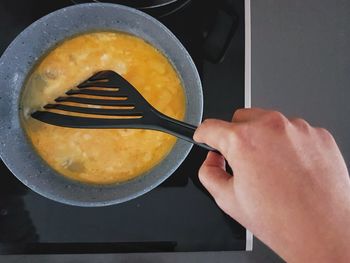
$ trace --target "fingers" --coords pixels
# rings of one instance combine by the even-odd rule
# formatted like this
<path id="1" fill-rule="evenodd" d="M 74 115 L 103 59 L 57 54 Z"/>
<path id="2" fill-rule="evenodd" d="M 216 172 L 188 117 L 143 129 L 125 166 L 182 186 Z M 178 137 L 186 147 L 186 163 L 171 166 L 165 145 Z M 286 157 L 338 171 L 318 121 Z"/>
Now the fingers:
<path id="1" fill-rule="evenodd" d="M 225 162 L 224 157 L 216 153 L 209 152 L 207 157 L 201 167 L 199 171 L 199 179 L 203 185 L 213 197 L 221 208 L 225 210 L 228 205 L 226 205 L 226 201 L 230 200 L 230 195 L 232 198 L 233 192 L 233 177 L 225 171 Z"/>
<path id="2" fill-rule="evenodd" d="M 225 155 L 228 151 L 228 147 L 233 147 L 233 145 L 229 142 L 231 137 L 234 138 L 233 124 L 229 122 L 224 121 L 215 119 L 207 119 L 198 127 L 193 137 L 195 141 L 208 144 L 210 146 L 218 150 Z"/>
<path id="3" fill-rule="evenodd" d="M 203 164 L 205 164 L 207 166 L 220 168 L 220 169 L 224 170 L 226 169 L 225 166 L 226 163 L 224 157 L 221 155 L 213 152 L 209 152 L 206 159 Z"/>
<path id="4" fill-rule="evenodd" d="M 267 111 L 259 108 L 243 108 L 235 111 L 232 118 L 232 122 L 245 122 L 254 120 L 258 118 L 267 113 Z"/>

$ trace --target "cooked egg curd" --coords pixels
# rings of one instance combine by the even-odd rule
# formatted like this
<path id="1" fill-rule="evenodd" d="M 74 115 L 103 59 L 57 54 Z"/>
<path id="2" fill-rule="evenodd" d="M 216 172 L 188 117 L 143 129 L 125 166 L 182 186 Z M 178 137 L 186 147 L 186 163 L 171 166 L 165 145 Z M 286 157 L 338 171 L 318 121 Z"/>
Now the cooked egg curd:
<path id="1" fill-rule="evenodd" d="M 26 81 L 21 101 L 21 115 L 23 126 L 34 148 L 46 163 L 61 174 L 72 179 L 88 183 L 101 184 L 118 183 L 129 180 L 141 175 L 156 165 L 170 152 L 176 141 L 174 137 L 161 132 L 147 130 L 125 129 L 78 129 L 58 127 L 38 121 L 30 117 L 31 113 L 42 108 L 46 104 L 54 102 L 55 98 L 65 95 L 65 92 L 73 88 L 97 72 L 103 70 L 113 70 L 119 73 L 127 80 L 159 111 L 171 117 L 182 120 L 185 113 L 185 96 L 181 81 L 175 70 L 165 56 L 154 47 L 140 38 L 127 34 L 116 32 L 99 32 L 80 35 L 65 41 L 48 53 L 38 64 Z"/>

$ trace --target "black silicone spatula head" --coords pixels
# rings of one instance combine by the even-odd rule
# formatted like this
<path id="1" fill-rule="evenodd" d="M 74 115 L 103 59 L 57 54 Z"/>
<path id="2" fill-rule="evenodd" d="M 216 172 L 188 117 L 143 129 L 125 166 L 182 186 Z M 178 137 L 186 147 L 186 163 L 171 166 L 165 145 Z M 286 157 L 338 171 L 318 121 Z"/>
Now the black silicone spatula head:
<path id="1" fill-rule="evenodd" d="M 66 127 L 75 128 L 146 128 L 153 123 L 155 115 L 158 113 L 128 81 L 114 71 L 101 71 L 91 77 L 73 89 L 66 92 L 66 96 L 59 97 L 55 99 L 56 104 L 48 104 L 44 106 L 45 111 L 36 111 L 31 116 L 36 119 L 49 124 Z M 94 97 L 86 98 L 86 94 Z M 107 119 L 102 116 L 109 116 Z"/>
<path id="2" fill-rule="evenodd" d="M 165 132 L 201 146 L 209 150 L 214 150 L 207 145 L 195 143 L 192 138 L 196 127 L 169 117 L 156 110 L 131 84 L 120 75 L 113 71 L 108 70 L 99 72 L 94 75 L 76 87 L 66 92 L 65 96 L 59 97 L 55 99 L 55 103 L 45 105 L 43 110 L 37 111 L 31 114 L 32 117 L 40 121 L 53 125 L 74 128 L 91 128 L 95 129 L 106 128 L 127 128 L 150 129 Z"/>

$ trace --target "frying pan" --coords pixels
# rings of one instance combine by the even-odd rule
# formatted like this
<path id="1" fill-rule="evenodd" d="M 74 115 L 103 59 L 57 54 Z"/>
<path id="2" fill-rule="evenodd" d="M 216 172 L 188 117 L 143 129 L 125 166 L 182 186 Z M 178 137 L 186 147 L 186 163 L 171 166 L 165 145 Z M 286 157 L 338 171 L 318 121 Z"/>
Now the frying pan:
<path id="1" fill-rule="evenodd" d="M 45 163 L 35 151 L 26 137 L 20 123 L 19 114 L 19 104 L 21 92 L 28 74 L 38 61 L 48 50 L 67 38 L 82 33 L 99 30 L 114 30 L 133 34 L 146 40 L 166 55 L 179 74 L 184 86 L 186 98 L 186 108 L 185 121 L 195 125 L 200 122 L 202 115 L 203 99 L 200 78 L 191 57 L 182 45 L 170 31 L 158 21 L 146 14 L 138 10 L 120 5 L 103 3 L 77 5 L 58 10 L 36 21 L 22 32 L 10 45 L 0 59 L 0 155 L 3 161 L 15 176 L 24 184 L 36 192 L 50 199 L 67 204 L 81 206 L 103 206 L 120 203 L 137 197 L 149 191 L 157 186 L 170 176 L 184 160 L 193 145 L 179 139 L 172 150 L 163 161 L 151 170 L 138 178 L 120 184 L 108 185 L 90 185 L 71 180 L 57 173 Z"/>
<path id="2" fill-rule="evenodd" d="M 95 3 L 102 2 L 107 2 L 112 3 L 121 4 L 140 9 L 145 9 L 159 7 L 171 4 L 181 0 L 71 0 L 76 3 L 97 2 Z"/>
<path id="3" fill-rule="evenodd" d="M 171 14 L 179 10 L 191 2 L 191 0 L 71 0 L 74 4 L 81 3 L 86 3 L 97 2 L 95 3 L 103 2 L 119 4 L 125 5 L 131 7 L 136 8 L 149 14 L 156 17 L 160 18 Z"/>

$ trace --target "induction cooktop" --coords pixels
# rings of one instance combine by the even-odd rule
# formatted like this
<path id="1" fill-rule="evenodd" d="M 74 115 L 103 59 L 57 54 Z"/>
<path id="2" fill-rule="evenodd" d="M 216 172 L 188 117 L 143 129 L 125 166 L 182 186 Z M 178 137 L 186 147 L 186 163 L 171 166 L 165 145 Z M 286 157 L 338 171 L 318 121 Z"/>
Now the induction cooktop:
<path id="1" fill-rule="evenodd" d="M 169 252 L 221 251 L 245 250 L 247 246 L 247 230 L 222 212 L 199 182 L 197 172 L 207 152 L 194 146 L 189 156 L 176 172 L 166 181 L 154 190 L 134 200 L 114 206 L 95 208 L 74 207 L 55 202 L 38 195 L 20 183 L 0 160 L 0 254 L 100 253 Z M 226 0 L 210 1 L 192 0 L 160 10 L 144 9 L 165 24 L 181 41 L 194 59 L 202 80 L 204 96 L 204 118 L 218 118 L 230 121 L 234 109 L 244 107 L 245 89 L 245 68 L 244 0 Z M 39 18 L 53 11 L 82 1 L 56 0 L 39 0 L 35 1 L 17 0 L 1 0 L 0 5 L 0 54 L 2 54 L 11 41 L 26 27 Z"/>

